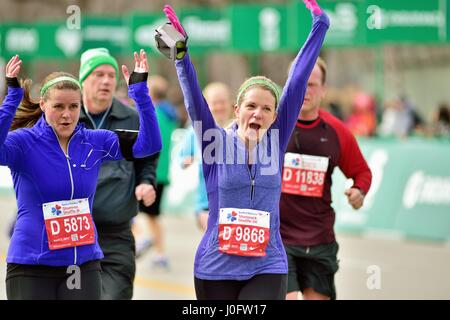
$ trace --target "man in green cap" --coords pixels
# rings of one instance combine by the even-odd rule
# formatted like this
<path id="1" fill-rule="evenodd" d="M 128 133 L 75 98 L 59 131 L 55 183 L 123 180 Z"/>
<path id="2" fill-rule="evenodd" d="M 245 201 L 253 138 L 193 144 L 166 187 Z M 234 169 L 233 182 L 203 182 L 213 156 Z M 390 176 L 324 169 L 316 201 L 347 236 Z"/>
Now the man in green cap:
<path id="1" fill-rule="evenodd" d="M 147 206 L 151 205 L 155 201 L 156 169 L 158 155 L 147 158 L 109 162 L 105 162 L 100 171 L 93 206 L 93 216 L 98 231 L 99 243 L 105 256 L 101 263 L 102 271 L 102 299 L 131 299 L 133 295 L 133 283 L 136 269 L 135 258 L 135 242 L 131 230 L 131 221 L 138 212 L 138 201 Z M 81 57 L 79 80 L 82 85 L 83 105 L 81 112 L 80 119 L 88 128 L 114 130 L 118 129 L 139 130 L 139 117 L 135 109 L 125 105 L 117 99 L 113 97 L 117 86 L 119 70 L 117 62 L 104 47 L 85 51 Z"/>

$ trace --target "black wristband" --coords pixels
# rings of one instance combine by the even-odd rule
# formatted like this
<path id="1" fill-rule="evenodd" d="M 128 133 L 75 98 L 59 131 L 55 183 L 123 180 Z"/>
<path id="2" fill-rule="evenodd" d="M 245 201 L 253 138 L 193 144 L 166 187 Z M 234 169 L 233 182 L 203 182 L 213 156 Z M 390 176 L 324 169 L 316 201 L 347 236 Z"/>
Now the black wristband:
<path id="1" fill-rule="evenodd" d="M 120 149 L 124 158 L 128 161 L 132 161 L 135 159 L 133 155 L 133 148 L 134 144 L 137 139 L 138 131 L 134 130 L 115 129 L 117 130 L 113 131 L 118 135 L 119 139 Z"/>
<path id="2" fill-rule="evenodd" d="M 148 77 L 148 72 L 140 73 L 135 72 L 133 71 L 130 76 L 129 83 L 129 85 L 135 84 L 141 82 L 146 82 Z"/>
<path id="3" fill-rule="evenodd" d="M 19 82 L 17 78 L 17 77 L 12 78 L 8 77 L 6 77 L 6 82 L 8 87 L 20 88 L 21 87 Z"/>

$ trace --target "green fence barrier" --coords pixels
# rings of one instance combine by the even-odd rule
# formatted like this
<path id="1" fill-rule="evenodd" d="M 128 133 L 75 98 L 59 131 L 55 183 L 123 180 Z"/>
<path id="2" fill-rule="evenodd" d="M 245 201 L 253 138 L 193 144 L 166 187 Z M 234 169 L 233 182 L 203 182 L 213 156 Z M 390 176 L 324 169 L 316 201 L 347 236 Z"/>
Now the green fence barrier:
<path id="1" fill-rule="evenodd" d="M 340 231 L 361 232 L 380 232 L 412 238 L 446 241 L 450 240 L 450 142 L 433 140 L 411 139 L 405 141 L 374 139 L 360 141 L 361 149 L 368 162 L 373 174 L 372 186 L 366 198 L 364 207 L 357 211 L 353 210 L 347 203 L 346 198 L 343 194 L 344 190 L 351 185 L 351 181 L 346 180 L 340 171 L 336 170 L 333 177 L 334 181 L 332 191 L 334 201 L 333 205 L 336 211 L 336 229 Z"/>

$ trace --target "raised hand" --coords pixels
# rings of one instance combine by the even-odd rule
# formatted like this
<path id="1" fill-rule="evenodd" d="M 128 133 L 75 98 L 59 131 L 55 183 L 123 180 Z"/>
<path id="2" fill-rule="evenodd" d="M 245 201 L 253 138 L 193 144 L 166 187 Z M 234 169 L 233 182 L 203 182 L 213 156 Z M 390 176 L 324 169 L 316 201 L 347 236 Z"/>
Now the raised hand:
<path id="1" fill-rule="evenodd" d="M 314 14 L 316 15 L 320 15 L 322 13 L 322 9 L 320 7 L 317 3 L 316 0 L 303 0 L 303 3 L 304 1 L 306 7 Z"/>
<path id="2" fill-rule="evenodd" d="M 18 55 L 14 55 L 9 61 L 6 66 L 6 71 L 5 73 L 6 77 L 11 78 L 17 78 L 18 74 L 19 74 L 22 62 L 19 57 Z"/>
<path id="3" fill-rule="evenodd" d="M 174 28 L 184 36 L 186 36 L 186 33 L 179 20 L 175 12 L 171 6 L 169 5 L 165 5 L 163 10 L 166 15 L 167 19 L 171 22 Z"/>
<path id="4" fill-rule="evenodd" d="M 149 69 L 147 58 L 147 54 L 146 54 L 145 50 L 141 49 L 139 54 L 136 52 L 134 52 L 134 59 L 135 63 L 134 72 L 139 73 L 148 73 Z M 127 85 L 129 82 L 130 74 L 127 67 L 124 65 L 122 65 L 122 72 L 126 81 Z"/>

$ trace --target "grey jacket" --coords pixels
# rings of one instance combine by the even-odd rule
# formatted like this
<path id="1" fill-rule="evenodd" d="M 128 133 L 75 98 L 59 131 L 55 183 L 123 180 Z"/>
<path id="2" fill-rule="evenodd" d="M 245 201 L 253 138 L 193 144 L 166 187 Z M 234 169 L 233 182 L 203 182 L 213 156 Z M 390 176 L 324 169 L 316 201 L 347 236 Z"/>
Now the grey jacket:
<path id="1" fill-rule="evenodd" d="M 131 161 L 126 160 L 105 162 L 100 170 L 97 185 L 93 206 L 93 215 L 96 225 L 99 229 L 123 225 L 126 228 L 130 221 L 138 212 L 138 204 L 135 195 L 135 187 L 140 184 L 146 182 L 152 184 L 156 188 L 156 168 L 159 155 L 157 154 L 149 157 L 138 159 Z M 113 99 L 112 106 L 101 128 L 109 130 L 122 129 L 135 130 L 139 130 L 139 117 L 137 111 L 133 108 L 125 105 L 116 99 Z M 87 128 L 93 129 L 95 127 L 92 121 L 86 114 L 85 109 L 81 107 L 80 122 L 84 123 Z"/>

